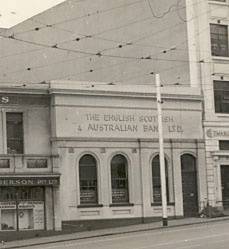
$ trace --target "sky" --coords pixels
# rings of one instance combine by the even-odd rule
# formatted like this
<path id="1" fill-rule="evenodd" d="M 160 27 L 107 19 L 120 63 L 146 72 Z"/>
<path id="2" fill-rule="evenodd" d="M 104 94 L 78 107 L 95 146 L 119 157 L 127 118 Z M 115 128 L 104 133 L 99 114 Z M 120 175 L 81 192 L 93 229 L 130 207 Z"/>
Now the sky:
<path id="1" fill-rule="evenodd" d="M 29 18 L 46 10 L 47 9 L 52 7 L 60 3 L 66 1 L 64 0 L 0 0 L 0 28 L 9 28 Z"/>

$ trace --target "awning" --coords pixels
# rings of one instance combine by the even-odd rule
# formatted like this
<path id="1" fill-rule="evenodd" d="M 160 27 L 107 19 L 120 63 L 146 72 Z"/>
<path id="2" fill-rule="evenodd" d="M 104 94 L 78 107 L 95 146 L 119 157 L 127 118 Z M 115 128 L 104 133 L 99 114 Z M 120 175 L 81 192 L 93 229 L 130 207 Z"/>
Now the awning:
<path id="1" fill-rule="evenodd" d="M 37 175 L 24 175 L 26 174 L 20 175 L 16 174 L 12 175 L 13 174 L 9 175 L 3 174 L 5 175 L 0 175 L 0 187 L 3 186 L 59 186 L 60 184 L 60 174 L 55 174 Z"/>

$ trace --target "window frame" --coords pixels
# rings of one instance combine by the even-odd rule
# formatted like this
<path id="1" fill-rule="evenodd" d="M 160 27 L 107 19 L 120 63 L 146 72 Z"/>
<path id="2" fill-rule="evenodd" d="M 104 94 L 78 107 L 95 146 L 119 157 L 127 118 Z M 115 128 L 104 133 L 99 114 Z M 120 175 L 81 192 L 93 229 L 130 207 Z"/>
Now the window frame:
<path id="1" fill-rule="evenodd" d="M 124 155 L 121 153 L 117 153 L 113 155 L 110 161 L 110 175 L 111 193 L 111 206 L 120 205 L 134 205 L 130 203 L 130 174 L 129 165 L 129 161 L 126 155 Z M 126 176 L 124 180 L 126 181 L 125 185 L 126 195 L 126 199 L 123 199 L 123 201 L 114 201 L 113 192 L 113 183 L 114 179 L 112 179 L 112 161 L 113 161 L 115 157 L 120 156 L 124 158 L 125 160 L 125 172 Z M 122 179 L 123 181 L 123 178 Z"/>
<path id="2" fill-rule="evenodd" d="M 79 203 L 78 207 L 87 207 L 96 206 L 100 206 L 99 203 L 99 188 L 98 165 L 98 161 L 96 156 L 90 153 L 86 153 L 82 155 L 81 155 L 78 162 L 78 186 L 79 192 L 78 190 L 79 195 L 78 202 Z M 83 165 L 81 167 L 80 162 L 85 156 L 89 156 L 94 159 L 95 164 L 96 176 L 96 183 L 95 188 L 96 186 L 95 193 L 95 197 L 94 195 L 95 200 L 94 202 L 90 202 L 88 201 L 82 202 L 81 197 L 82 199 L 81 192 L 81 184 L 80 169 Z"/>
<path id="3" fill-rule="evenodd" d="M 4 126 L 3 128 L 5 136 L 4 149 L 5 154 L 9 155 L 14 154 L 25 154 L 25 131 L 24 133 L 25 127 L 25 115 L 24 111 L 20 110 L 4 110 Z M 22 146 L 22 152 L 20 153 L 14 152 L 16 153 L 9 153 L 8 150 L 8 143 L 7 126 L 7 114 L 21 114 L 22 120 L 21 128 L 22 128 Z"/>
<path id="4" fill-rule="evenodd" d="M 215 80 L 213 80 L 213 87 L 214 105 L 214 109 L 216 114 L 229 114 L 229 86 L 229 81 Z M 217 86 L 217 84 L 220 85 L 221 83 L 221 86 Z M 228 111 L 225 111 L 225 109 L 228 109 Z M 228 88 L 228 89 L 224 89 L 227 88 Z M 228 93 L 228 94 L 224 94 L 227 93 Z M 224 83 L 224 87 L 223 85 Z M 226 86 L 228 87 L 225 87 Z"/>
<path id="5" fill-rule="evenodd" d="M 228 29 L 228 25 L 224 24 L 212 23 L 210 23 L 210 37 L 211 51 L 211 55 L 214 57 L 229 57 L 229 44 Z M 224 34 L 223 32 L 219 33 L 220 29 L 225 29 L 226 33 Z M 218 27 L 217 30 L 217 32 L 213 32 L 213 27 Z M 222 48 L 219 48 L 223 46 L 224 44 L 225 48 L 225 53 Z M 216 48 L 214 50 L 213 47 L 215 44 Z M 221 38 L 226 38 L 226 40 L 225 40 Z M 216 42 L 213 42 L 214 41 Z"/>
<path id="6" fill-rule="evenodd" d="M 218 140 L 219 148 L 220 151 L 229 151 L 229 140 Z M 226 148 L 227 146 L 228 144 L 228 148 Z"/>
<path id="7" fill-rule="evenodd" d="M 155 182 L 153 178 L 154 178 L 153 169 L 153 164 L 154 160 L 158 157 L 159 173 L 159 178 L 160 176 L 160 161 L 159 154 L 155 154 L 152 159 L 150 164 L 151 180 L 150 179 L 151 183 L 151 205 L 160 205 L 162 204 L 161 195 L 161 179 L 160 182 L 160 199 L 159 201 L 155 200 L 154 195 L 155 194 L 154 183 Z M 166 189 L 167 203 L 172 204 L 174 203 L 170 202 L 171 197 L 170 194 L 170 181 L 172 181 L 168 178 L 170 178 L 169 169 L 169 164 L 167 159 L 165 155 L 164 158 L 165 162 L 165 166 L 166 184 Z"/>

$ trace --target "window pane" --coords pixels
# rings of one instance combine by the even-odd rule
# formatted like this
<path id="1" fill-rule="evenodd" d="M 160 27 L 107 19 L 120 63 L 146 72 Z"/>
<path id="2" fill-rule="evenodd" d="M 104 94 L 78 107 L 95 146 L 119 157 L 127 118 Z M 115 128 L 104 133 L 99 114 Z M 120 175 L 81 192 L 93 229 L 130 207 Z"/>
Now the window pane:
<path id="1" fill-rule="evenodd" d="M 111 173 L 112 193 L 112 203 L 128 203 L 129 201 L 128 181 L 128 166 L 126 158 L 122 155 L 118 155 L 114 156 L 111 162 Z"/>
<path id="2" fill-rule="evenodd" d="M 227 81 L 214 81 L 214 94 L 215 108 L 215 112 L 220 113 L 229 113 L 229 82 Z"/>
<path id="3" fill-rule="evenodd" d="M 220 140 L 219 143 L 219 149 L 222 150 L 229 150 L 229 140 Z"/>
<path id="4" fill-rule="evenodd" d="M 7 153 L 10 154 L 23 154 L 23 120 L 22 113 L 6 113 L 6 119 L 7 139 Z"/>
<path id="5" fill-rule="evenodd" d="M 196 162 L 195 157 L 189 154 L 185 154 L 181 156 L 181 162 L 182 172 L 196 172 Z"/>
<path id="6" fill-rule="evenodd" d="M 227 26 L 225 25 L 214 24 L 210 24 L 211 42 L 211 47 L 212 55 L 215 56 L 228 56 L 228 35 Z"/>
<path id="7" fill-rule="evenodd" d="M 159 155 L 158 155 L 153 159 L 152 164 L 152 173 L 153 197 L 153 201 L 156 203 L 160 203 L 162 202 L 161 193 L 161 187 L 160 170 L 160 166 Z M 167 162 L 165 158 L 165 165 L 166 183 L 167 201 L 169 201 L 169 197 L 168 180 L 168 171 Z"/>
<path id="8" fill-rule="evenodd" d="M 79 168 L 80 188 L 80 203 L 83 204 L 95 204 L 98 202 L 97 193 L 97 168 L 96 161 L 94 157 L 90 155 L 85 155 L 80 159 L 79 164 Z"/>

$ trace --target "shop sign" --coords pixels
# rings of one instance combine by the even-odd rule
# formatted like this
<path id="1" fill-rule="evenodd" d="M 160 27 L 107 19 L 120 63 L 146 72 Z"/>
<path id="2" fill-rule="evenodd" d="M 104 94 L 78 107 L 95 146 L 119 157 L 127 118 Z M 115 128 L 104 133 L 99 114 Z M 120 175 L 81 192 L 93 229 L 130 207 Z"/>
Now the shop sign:
<path id="1" fill-rule="evenodd" d="M 92 190 L 81 190 L 80 193 L 80 202 L 85 204 L 86 203 L 95 203 L 97 202 L 97 198 L 96 191 Z"/>
<path id="2" fill-rule="evenodd" d="M 6 104 L 21 105 L 25 104 L 32 105 L 44 105 L 42 104 L 48 105 L 49 103 L 49 97 L 47 96 L 41 95 L 37 95 L 35 96 L 32 94 L 21 95 L 17 94 L 10 94 L 0 93 L 0 105 L 8 105 Z"/>
<path id="3" fill-rule="evenodd" d="M 148 109 L 138 109 L 134 110 L 128 108 L 124 109 L 100 108 L 87 108 L 79 107 L 75 108 L 71 107 L 56 107 L 57 129 L 57 136 L 64 137 L 101 137 L 144 138 L 158 138 L 158 126 L 157 111 Z M 164 136 L 166 138 L 202 138 L 201 121 L 201 112 L 195 111 L 165 110 L 162 117 Z"/>
<path id="4" fill-rule="evenodd" d="M 126 189 L 113 189 L 112 192 L 112 202 L 115 203 L 124 202 L 128 202 L 128 194 Z"/>
<path id="5" fill-rule="evenodd" d="M 59 184 L 59 177 L 29 177 L 31 178 L 27 177 L 0 177 L 0 186 L 58 186 Z"/>
<path id="6" fill-rule="evenodd" d="M 9 202 L 11 201 L 7 202 L 0 202 L 0 209 L 16 209 L 16 202 L 11 202 L 13 201 Z"/>

